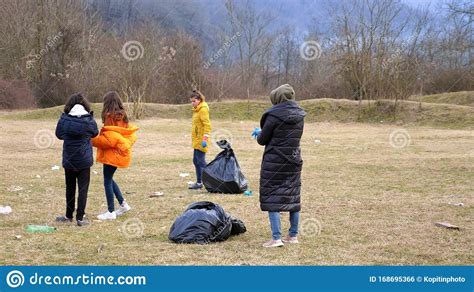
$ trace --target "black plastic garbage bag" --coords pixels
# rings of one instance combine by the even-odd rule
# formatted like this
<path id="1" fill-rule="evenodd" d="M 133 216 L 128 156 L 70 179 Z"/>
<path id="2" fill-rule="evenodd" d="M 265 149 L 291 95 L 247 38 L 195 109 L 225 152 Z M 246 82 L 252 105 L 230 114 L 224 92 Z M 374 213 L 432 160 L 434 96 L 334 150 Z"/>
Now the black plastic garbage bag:
<path id="1" fill-rule="evenodd" d="M 169 239 L 177 243 L 192 243 L 205 244 L 218 241 L 223 241 L 227 239 L 232 235 L 236 235 L 245 232 L 246 230 L 244 223 L 237 219 L 232 217 L 224 211 L 222 207 L 214 203 L 206 201 L 201 201 L 189 205 L 185 212 L 176 219 L 170 230 Z"/>
<path id="2" fill-rule="evenodd" d="M 247 181 L 241 170 L 232 148 L 230 144 L 225 140 L 222 140 L 216 143 L 223 149 L 203 170 L 202 177 L 203 183 L 207 191 L 213 193 L 239 194 L 247 190 Z"/>

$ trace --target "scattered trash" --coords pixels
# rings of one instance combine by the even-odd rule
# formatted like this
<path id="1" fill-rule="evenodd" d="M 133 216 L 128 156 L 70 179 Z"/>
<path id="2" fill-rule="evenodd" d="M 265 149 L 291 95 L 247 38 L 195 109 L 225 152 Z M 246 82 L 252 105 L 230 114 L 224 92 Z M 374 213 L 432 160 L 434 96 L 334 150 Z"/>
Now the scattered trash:
<path id="1" fill-rule="evenodd" d="M 93 174 L 96 175 L 99 173 L 95 170 L 93 170 Z"/>
<path id="2" fill-rule="evenodd" d="M 321 144 L 321 140 L 317 139 L 314 141 L 316 144 Z"/>
<path id="3" fill-rule="evenodd" d="M 443 227 L 448 229 L 459 230 L 460 230 L 460 227 L 453 225 L 447 222 L 435 222 L 435 225 L 439 227 Z"/>
<path id="4" fill-rule="evenodd" d="M 61 168 L 57 165 L 55 165 L 51 167 L 51 170 L 55 171 L 53 170 L 58 170 Z"/>
<path id="5" fill-rule="evenodd" d="M 183 177 L 187 177 L 191 174 L 187 173 L 180 173 L 179 176 L 185 178 Z"/>
<path id="6" fill-rule="evenodd" d="M 151 198 L 156 197 L 160 197 L 164 195 L 164 193 L 162 192 L 155 192 L 149 196 Z"/>
<path id="7" fill-rule="evenodd" d="M 244 193 L 245 196 L 252 196 L 252 191 L 250 190 L 246 190 Z"/>
<path id="8" fill-rule="evenodd" d="M 464 204 L 460 202 L 461 203 L 450 203 L 452 202 L 448 203 L 449 205 L 456 206 L 460 206 L 460 207 L 464 206 Z"/>
<path id="9" fill-rule="evenodd" d="M 7 189 L 11 192 L 15 192 L 23 190 L 23 187 L 19 186 L 12 186 L 14 185 L 11 186 Z"/>
<path id="10" fill-rule="evenodd" d="M 21 235 L 15 235 L 15 239 L 19 240 L 23 237 Z"/>
<path id="11" fill-rule="evenodd" d="M 40 177 L 41 179 L 41 176 L 37 174 L 35 177 L 39 179 Z"/>
<path id="12" fill-rule="evenodd" d="M 44 225 L 27 225 L 26 230 L 27 232 L 32 233 L 51 233 L 55 231 L 58 228 Z"/>
<path id="13" fill-rule="evenodd" d="M 132 192 L 127 191 L 124 193 L 128 195 L 134 194 L 137 192 L 131 191 Z"/>
<path id="14" fill-rule="evenodd" d="M 192 181 L 188 181 L 187 184 L 189 185 L 193 185 L 195 183 Z"/>
<path id="15" fill-rule="evenodd" d="M 0 205 L 0 214 L 10 214 L 12 212 L 12 208 L 9 206 L 4 206 Z"/>
<path id="16" fill-rule="evenodd" d="M 101 253 L 105 246 L 105 245 L 106 244 L 102 243 L 98 246 L 97 251 L 99 253 Z"/>

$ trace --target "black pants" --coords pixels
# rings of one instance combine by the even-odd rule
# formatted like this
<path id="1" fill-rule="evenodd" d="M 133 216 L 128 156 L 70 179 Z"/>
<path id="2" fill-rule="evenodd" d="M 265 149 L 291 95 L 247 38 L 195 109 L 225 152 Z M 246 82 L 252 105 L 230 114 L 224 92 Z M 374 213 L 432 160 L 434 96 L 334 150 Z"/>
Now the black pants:
<path id="1" fill-rule="evenodd" d="M 87 201 L 87 197 L 90 180 L 90 168 L 79 170 L 75 170 L 65 169 L 66 191 L 66 218 L 73 218 L 73 213 L 75 209 L 75 204 L 76 182 L 77 181 L 78 188 L 79 190 L 78 194 L 76 220 L 83 220 L 84 215 Z"/>

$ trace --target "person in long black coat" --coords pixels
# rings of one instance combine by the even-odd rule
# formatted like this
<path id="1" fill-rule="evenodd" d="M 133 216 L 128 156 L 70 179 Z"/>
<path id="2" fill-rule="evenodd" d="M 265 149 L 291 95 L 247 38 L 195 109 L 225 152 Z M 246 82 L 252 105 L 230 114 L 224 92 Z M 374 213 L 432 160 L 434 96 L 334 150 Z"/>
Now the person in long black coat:
<path id="1" fill-rule="evenodd" d="M 259 144 L 265 146 L 261 167 L 260 180 L 260 205 L 262 211 L 268 211 L 273 239 L 263 244 L 264 247 L 272 247 L 283 246 L 283 243 L 298 243 L 297 235 L 298 231 L 299 213 L 301 209 L 300 193 L 301 189 L 301 173 L 303 161 L 301 157 L 300 142 L 303 133 L 305 112 L 295 101 L 295 93 L 291 85 L 285 84 L 273 90 L 269 95 L 273 106 L 265 112 L 261 118 L 260 128 L 256 128 L 252 134 L 257 140 Z M 290 213 L 290 221 L 291 225 L 288 236 L 282 239 L 281 234 L 280 215 L 282 211 Z"/>
<path id="2" fill-rule="evenodd" d="M 67 101 L 62 114 L 57 124 L 56 131 L 57 138 L 64 141 L 63 146 L 63 155 L 62 164 L 65 170 L 66 192 L 66 212 L 65 216 L 57 216 L 56 222 L 72 222 L 75 209 L 75 203 L 76 183 L 78 188 L 78 192 L 76 216 L 76 221 L 78 226 L 89 225 L 88 221 L 84 219 L 85 211 L 90 180 L 90 169 L 93 164 L 93 154 L 91 138 L 99 134 L 98 128 L 88 101 L 82 94 L 78 93 L 72 95 Z"/>

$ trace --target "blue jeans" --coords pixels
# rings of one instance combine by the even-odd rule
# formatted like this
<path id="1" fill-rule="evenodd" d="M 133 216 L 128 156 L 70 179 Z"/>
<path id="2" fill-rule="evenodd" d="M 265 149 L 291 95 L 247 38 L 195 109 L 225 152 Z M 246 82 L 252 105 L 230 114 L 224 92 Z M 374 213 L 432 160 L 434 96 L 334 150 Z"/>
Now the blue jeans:
<path id="1" fill-rule="evenodd" d="M 281 231 L 280 212 L 267 212 L 269 213 L 269 217 L 272 233 L 272 239 L 277 240 L 281 239 Z M 297 236 L 298 232 L 298 228 L 299 218 L 300 212 L 290 212 L 290 220 L 289 237 L 293 237 Z"/>
<path id="2" fill-rule="evenodd" d="M 195 167 L 197 180 L 197 183 L 202 183 L 202 171 L 203 169 L 207 164 L 205 160 L 205 152 L 199 151 L 201 150 L 194 149 L 193 159 L 193 163 Z"/>
<path id="3" fill-rule="evenodd" d="M 110 165 L 105 164 L 103 165 L 104 187 L 107 201 L 108 209 L 109 212 L 113 212 L 115 208 L 114 205 L 114 196 L 116 197 L 120 205 L 123 203 L 124 199 L 118 185 L 116 183 L 113 179 L 114 174 L 117 169 L 118 168 Z"/>

